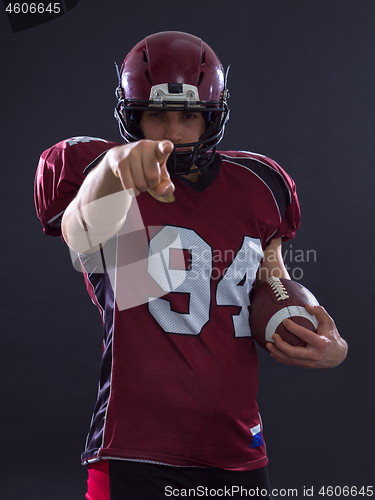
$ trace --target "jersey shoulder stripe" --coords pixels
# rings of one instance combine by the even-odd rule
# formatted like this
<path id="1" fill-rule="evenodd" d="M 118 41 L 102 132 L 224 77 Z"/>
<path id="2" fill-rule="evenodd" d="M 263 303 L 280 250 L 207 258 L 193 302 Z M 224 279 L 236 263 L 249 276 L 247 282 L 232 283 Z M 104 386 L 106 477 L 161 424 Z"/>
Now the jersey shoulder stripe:
<path id="1" fill-rule="evenodd" d="M 280 220 L 282 219 L 288 206 L 290 205 L 292 198 L 292 192 L 294 184 L 292 180 L 277 163 L 263 155 L 247 152 L 238 151 L 240 152 L 232 152 L 220 153 L 224 161 L 234 164 L 251 172 L 256 176 L 267 186 L 273 197 L 279 212 Z"/>

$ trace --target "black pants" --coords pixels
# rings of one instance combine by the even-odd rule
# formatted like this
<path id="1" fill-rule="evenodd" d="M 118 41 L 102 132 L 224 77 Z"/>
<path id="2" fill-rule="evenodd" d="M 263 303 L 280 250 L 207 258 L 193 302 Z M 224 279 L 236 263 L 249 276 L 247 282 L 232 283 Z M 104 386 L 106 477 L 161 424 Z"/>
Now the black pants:
<path id="1" fill-rule="evenodd" d="M 256 498 L 271 499 L 267 467 L 251 471 L 231 471 L 213 468 L 177 467 L 117 460 L 108 460 L 108 469 L 110 500 L 174 500 L 204 498 L 228 499 L 232 498 L 237 499 Z"/>

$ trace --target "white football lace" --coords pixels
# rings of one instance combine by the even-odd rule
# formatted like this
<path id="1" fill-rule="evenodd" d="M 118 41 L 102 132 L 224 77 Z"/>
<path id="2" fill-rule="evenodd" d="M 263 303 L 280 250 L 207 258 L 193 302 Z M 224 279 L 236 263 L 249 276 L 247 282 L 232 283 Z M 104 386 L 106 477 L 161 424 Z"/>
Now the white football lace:
<path id="1" fill-rule="evenodd" d="M 267 281 L 267 282 L 270 286 L 274 292 L 276 296 L 278 301 L 284 300 L 289 298 L 289 296 L 285 288 L 279 278 L 275 277 L 270 277 Z"/>

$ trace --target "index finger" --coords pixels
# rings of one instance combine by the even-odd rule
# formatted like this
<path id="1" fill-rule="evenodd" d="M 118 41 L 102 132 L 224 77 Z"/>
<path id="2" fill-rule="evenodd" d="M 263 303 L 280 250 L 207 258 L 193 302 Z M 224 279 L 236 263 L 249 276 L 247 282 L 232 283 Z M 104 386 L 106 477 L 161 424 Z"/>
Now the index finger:
<path id="1" fill-rule="evenodd" d="M 175 188 L 173 183 L 172 183 L 166 166 L 166 162 L 170 154 L 173 150 L 174 146 L 172 142 L 168 140 L 164 140 L 157 143 L 156 148 L 156 154 L 160 167 L 160 183 L 154 188 L 155 194 L 161 195 L 168 196 L 172 194 Z"/>
<path id="2" fill-rule="evenodd" d="M 160 172 L 160 182 L 156 187 L 154 190 L 157 195 L 162 196 L 169 196 L 174 192 L 175 188 L 174 184 L 171 180 L 165 164 L 161 167 Z"/>
<path id="3" fill-rule="evenodd" d="M 174 146 L 172 142 L 168 140 L 165 140 L 157 142 L 156 147 L 156 156 L 159 163 L 165 163 L 173 150 Z"/>

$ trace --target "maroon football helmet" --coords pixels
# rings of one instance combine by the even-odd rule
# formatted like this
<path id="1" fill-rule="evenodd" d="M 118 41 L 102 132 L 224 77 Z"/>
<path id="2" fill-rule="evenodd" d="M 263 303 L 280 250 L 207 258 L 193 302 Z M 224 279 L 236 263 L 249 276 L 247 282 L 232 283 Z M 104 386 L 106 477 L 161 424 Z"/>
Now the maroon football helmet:
<path id="1" fill-rule="evenodd" d="M 119 85 L 115 92 L 118 100 L 114 115 L 118 121 L 121 135 L 129 143 L 145 138 L 139 126 L 143 110 L 157 110 L 201 112 L 206 121 L 206 131 L 197 142 L 177 145 L 185 151 L 174 150 L 168 159 L 167 166 L 172 175 L 187 175 L 195 165 L 195 171 L 201 170 L 212 163 L 217 145 L 223 137 L 225 124 L 229 116 L 227 101 L 229 95 L 226 85 L 226 76 L 220 61 L 211 48 L 200 39 L 190 34 L 179 32 L 160 32 L 147 37 L 136 45 L 126 57 L 118 73 Z"/>

